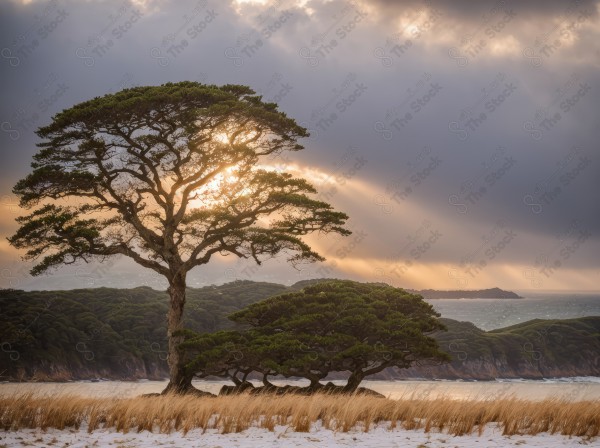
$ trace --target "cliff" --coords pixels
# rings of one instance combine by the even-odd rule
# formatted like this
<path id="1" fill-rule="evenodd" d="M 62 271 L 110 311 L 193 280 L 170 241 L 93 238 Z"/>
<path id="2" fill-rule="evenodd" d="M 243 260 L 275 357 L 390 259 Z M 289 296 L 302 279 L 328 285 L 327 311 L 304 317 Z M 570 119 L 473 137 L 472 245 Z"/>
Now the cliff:
<path id="1" fill-rule="evenodd" d="M 401 370 L 385 371 L 378 379 L 434 378 L 441 379 L 492 380 L 499 378 L 513 378 L 538 379 L 560 377 L 587 376 L 600 376 L 600 317 L 593 316 L 573 319 L 557 320 L 533 320 L 517 325 L 485 332 L 468 322 L 460 322 L 448 319 L 442 319 L 449 331 L 434 335 L 442 349 L 451 355 L 453 359 L 451 363 L 439 366 L 424 366 Z"/>

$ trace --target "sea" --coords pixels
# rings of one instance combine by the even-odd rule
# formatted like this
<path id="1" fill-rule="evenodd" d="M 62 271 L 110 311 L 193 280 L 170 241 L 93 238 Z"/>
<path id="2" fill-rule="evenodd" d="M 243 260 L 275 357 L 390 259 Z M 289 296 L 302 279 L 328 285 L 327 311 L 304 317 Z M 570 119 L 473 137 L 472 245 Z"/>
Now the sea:
<path id="1" fill-rule="evenodd" d="M 600 316 L 600 294 L 587 292 L 573 293 L 516 291 L 523 299 L 435 299 L 427 300 L 442 317 L 474 323 L 478 328 L 488 331 L 521 323 L 534 319 L 565 319 L 589 316 Z"/>

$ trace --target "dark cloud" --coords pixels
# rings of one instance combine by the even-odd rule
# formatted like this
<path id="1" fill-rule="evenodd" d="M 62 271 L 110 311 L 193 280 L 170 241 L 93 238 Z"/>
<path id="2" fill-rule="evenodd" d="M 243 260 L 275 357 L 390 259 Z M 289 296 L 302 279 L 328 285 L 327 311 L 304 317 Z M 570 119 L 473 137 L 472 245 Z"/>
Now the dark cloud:
<path id="1" fill-rule="evenodd" d="M 555 0 L 542 2 L 535 0 L 516 1 L 504 0 L 480 1 L 460 0 L 449 2 L 441 0 L 403 0 L 399 1 L 389 0 L 374 0 L 369 3 L 390 13 L 404 14 L 408 8 L 419 9 L 436 9 L 442 11 L 448 16 L 458 19 L 473 21 L 479 21 L 484 16 L 513 9 L 530 16 L 554 18 L 567 15 L 579 10 L 588 10 L 593 16 L 597 15 L 597 0 L 577 0 L 567 1 Z"/>
<path id="2" fill-rule="evenodd" d="M 288 281 L 324 274 L 370 278 L 388 276 L 409 261 L 414 265 L 395 281 L 408 286 L 426 285 L 428 272 L 431 287 L 454 287 L 448 272 L 466 275 L 461 262 L 483 255 L 489 266 L 471 280 L 473 288 L 503 281 L 527 287 L 523 269 L 569 252 L 561 268 L 547 280 L 547 287 L 590 288 L 594 280 L 587 273 L 598 269 L 600 218 L 596 192 L 600 190 L 598 139 L 600 32 L 596 3 L 581 1 L 564 21 L 567 2 L 452 2 L 364 2 L 310 2 L 301 7 L 292 2 L 225 4 L 210 2 L 116 2 L 37 1 L 24 5 L 4 1 L 0 6 L 0 71 L 3 81 L 3 101 L 0 105 L 2 174 L 0 182 L 1 231 L 4 237 L 14 230 L 14 198 L 9 191 L 16 180 L 27 174 L 37 140 L 33 129 L 48 122 L 53 114 L 80 101 L 125 87 L 190 79 L 213 84 L 236 83 L 251 85 L 312 131 L 304 151 L 273 163 L 303 167 L 326 199 L 350 214 L 355 237 L 341 241 L 313 240 L 330 261 L 295 272 L 277 259 L 256 270 L 249 264 L 229 259 L 218 261 L 193 275 L 197 284 L 227 281 L 236 277 Z M 49 284 L 66 287 L 89 284 L 147 284 L 151 275 L 123 260 L 106 270 L 85 266 L 76 272 L 65 268 L 52 279 L 23 281 L 28 288 Z M 16 253 L 2 243 L 0 264 L 21 275 Z M 486 31 L 489 25 L 508 8 L 517 14 L 492 34 Z M 496 252 L 507 230 L 517 235 Z M 571 29 L 578 10 L 591 12 Z M 575 247 L 580 232 L 590 232 L 585 244 Z M 436 231 L 442 235 L 423 250 Z"/>

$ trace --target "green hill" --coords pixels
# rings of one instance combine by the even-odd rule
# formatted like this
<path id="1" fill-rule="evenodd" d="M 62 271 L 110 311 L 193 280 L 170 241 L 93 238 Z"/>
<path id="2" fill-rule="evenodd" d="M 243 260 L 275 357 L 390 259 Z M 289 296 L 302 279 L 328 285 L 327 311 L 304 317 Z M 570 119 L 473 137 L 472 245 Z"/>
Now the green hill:
<path id="1" fill-rule="evenodd" d="M 449 365 L 424 367 L 417 369 L 408 369 L 399 373 L 399 377 L 426 377 L 456 379 L 472 379 L 489 380 L 497 378 L 527 378 L 534 379 L 577 376 L 600 376 L 600 316 L 590 316 L 581 318 L 558 320 L 559 319 L 546 320 L 536 319 L 519 324 L 486 332 L 476 327 L 471 322 L 460 322 L 449 319 L 442 319 L 449 331 L 435 335 L 441 348 L 454 358 Z"/>
<path id="2" fill-rule="evenodd" d="M 2 379 L 77 379 L 103 377 L 110 378 L 162 378 L 167 375 L 166 356 L 166 320 L 168 294 L 148 287 L 129 289 L 98 288 L 61 291 L 44 291 L 0 290 L 0 374 Z M 245 281 L 237 281 L 220 286 L 188 289 L 184 326 L 198 332 L 231 328 L 235 325 L 225 316 L 247 305 L 287 290 L 286 286 L 269 283 Z"/>
<path id="3" fill-rule="evenodd" d="M 165 318 L 168 300 L 166 292 L 144 287 L 129 289 L 98 288 L 63 291 L 40 291 L 0 290 L 0 380 L 57 380 L 103 378 L 118 379 L 163 378 L 167 376 Z M 525 377 L 530 378 L 600 375 L 600 316 L 563 320 L 535 320 L 505 328 L 484 332 L 470 323 L 444 319 L 449 331 L 434 335 L 441 347 L 453 357 L 452 363 L 444 366 L 427 366 L 396 371 L 389 370 L 380 374 L 379 379 L 406 378 L 410 377 L 484 379 Z M 198 332 L 234 328 L 226 316 L 247 305 L 276 294 L 307 286 L 315 281 L 303 281 L 289 287 L 271 283 L 244 281 L 237 281 L 223 285 L 188 289 L 184 326 Z"/>

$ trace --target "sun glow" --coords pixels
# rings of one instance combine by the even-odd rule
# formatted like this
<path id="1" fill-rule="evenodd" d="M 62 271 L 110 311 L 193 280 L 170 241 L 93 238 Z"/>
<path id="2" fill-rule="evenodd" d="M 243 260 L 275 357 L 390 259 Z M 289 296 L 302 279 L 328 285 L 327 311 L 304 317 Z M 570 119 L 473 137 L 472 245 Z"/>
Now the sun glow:
<path id="1" fill-rule="evenodd" d="M 229 136 L 225 133 L 218 133 L 213 136 L 213 140 L 217 141 L 217 142 L 225 144 L 229 144 L 230 142 Z"/>
<path id="2" fill-rule="evenodd" d="M 193 192 L 191 197 L 190 204 L 190 208 L 205 208 L 217 205 L 224 204 L 234 198 L 240 198 L 252 192 L 242 184 L 243 179 L 241 179 L 238 165 L 231 165 L 215 176 L 207 183 Z M 288 163 L 276 164 L 266 163 L 256 166 L 257 169 L 282 173 L 289 173 L 296 177 L 301 177 L 306 179 L 318 188 L 330 185 L 336 183 L 336 177 L 334 174 L 325 172 L 313 167 L 303 166 Z M 226 135 L 222 134 L 224 139 L 227 139 Z"/>
<path id="3" fill-rule="evenodd" d="M 306 166 L 301 166 L 294 164 L 283 163 L 281 164 L 263 164 L 259 168 L 269 171 L 283 172 L 304 178 L 318 185 L 333 181 L 335 176 L 333 174 L 322 171 L 318 169 Z"/>
<path id="4" fill-rule="evenodd" d="M 221 144 L 230 145 L 236 144 L 236 145 L 252 143 L 251 142 L 257 140 L 257 135 L 256 131 L 247 131 L 239 132 L 237 131 L 233 134 L 226 132 L 218 132 L 212 135 L 211 136 L 212 140 Z"/>
<path id="5" fill-rule="evenodd" d="M 203 186 L 193 191 L 190 202 L 190 208 L 203 208 L 212 207 L 226 203 L 234 198 L 238 198 L 250 192 L 240 184 L 240 179 L 239 166 L 235 165 L 227 166 L 222 172 L 217 174 Z"/>

